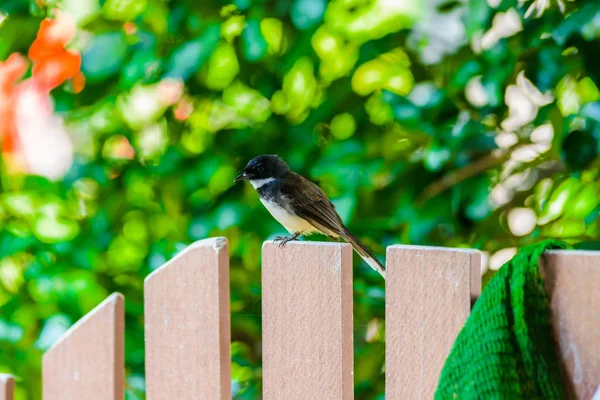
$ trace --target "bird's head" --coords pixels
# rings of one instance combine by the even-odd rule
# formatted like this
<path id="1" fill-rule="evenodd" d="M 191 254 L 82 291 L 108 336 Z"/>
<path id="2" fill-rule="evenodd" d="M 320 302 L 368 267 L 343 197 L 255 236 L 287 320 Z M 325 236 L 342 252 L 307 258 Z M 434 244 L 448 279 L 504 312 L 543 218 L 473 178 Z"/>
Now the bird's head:
<path id="1" fill-rule="evenodd" d="M 261 155 L 250 160 L 242 172 L 235 178 L 234 182 L 238 182 L 244 180 L 254 181 L 278 178 L 289 172 L 289 168 L 285 162 L 276 155 Z"/>

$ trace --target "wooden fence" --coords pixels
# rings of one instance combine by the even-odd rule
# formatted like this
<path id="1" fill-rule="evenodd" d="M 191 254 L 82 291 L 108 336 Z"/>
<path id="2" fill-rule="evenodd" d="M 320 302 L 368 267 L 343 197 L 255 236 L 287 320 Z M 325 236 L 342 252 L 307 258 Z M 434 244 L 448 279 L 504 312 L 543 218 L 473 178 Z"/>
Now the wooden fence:
<path id="1" fill-rule="evenodd" d="M 267 241 L 262 250 L 263 396 L 265 400 L 323 399 L 353 399 L 353 345 L 352 248 L 347 244 L 307 242 L 291 242 L 284 248 Z M 151 400 L 231 399 L 230 364 L 229 262 L 226 238 L 217 238 L 196 242 L 145 279 L 145 319 L 147 398 Z M 386 320 L 386 399 L 432 399 L 442 365 L 480 290 L 480 253 L 474 250 L 394 245 L 387 248 Z M 43 356 L 43 400 L 122 400 L 124 391 L 124 298 L 119 294 L 113 294 L 76 324 Z M 546 254 L 541 267 L 550 294 L 552 317 L 566 376 L 577 399 L 591 399 L 600 384 L 600 252 L 577 252 L 563 251 Z M 11 400 L 14 381 L 6 375 L 0 375 L 0 400 Z"/>

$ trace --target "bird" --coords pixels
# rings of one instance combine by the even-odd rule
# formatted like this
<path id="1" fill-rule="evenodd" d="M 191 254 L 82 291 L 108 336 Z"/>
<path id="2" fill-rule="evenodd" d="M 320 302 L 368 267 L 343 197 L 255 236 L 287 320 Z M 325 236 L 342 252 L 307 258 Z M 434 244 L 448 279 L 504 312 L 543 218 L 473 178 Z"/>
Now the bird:
<path id="1" fill-rule="evenodd" d="M 289 167 L 278 155 L 272 154 L 258 156 L 250 160 L 240 174 L 235 178 L 234 182 L 248 181 L 257 192 L 262 203 L 270 213 L 286 230 L 290 232 L 292 236 L 276 236 L 275 241 L 280 241 L 280 247 L 302 235 L 321 233 L 335 240 L 342 239 L 351 245 L 370 267 L 377 271 L 385 280 L 385 266 L 346 227 L 332 203 L 318 185 L 294 172 Z"/>

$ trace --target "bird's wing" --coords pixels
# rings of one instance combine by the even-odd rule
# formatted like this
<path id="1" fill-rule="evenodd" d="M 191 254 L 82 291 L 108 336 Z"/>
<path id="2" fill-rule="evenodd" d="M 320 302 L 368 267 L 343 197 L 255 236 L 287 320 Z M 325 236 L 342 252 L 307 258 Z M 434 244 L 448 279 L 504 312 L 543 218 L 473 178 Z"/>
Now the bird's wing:
<path id="1" fill-rule="evenodd" d="M 281 188 L 282 194 L 288 198 L 290 207 L 295 214 L 304 219 L 320 231 L 332 237 L 337 238 L 344 231 L 343 223 L 336 211 L 334 206 L 331 202 L 317 185 L 297 174 L 293 173 L 283 181 Z"/>
<path id="2" fill-rule="evenodd" d="M 352 245 L 357 252 L 370 266 L 381 274 L 385 279 L 385 267 L 350 231 L 345 228 L 341 219 L 337 213 L 334 206 L 319 187 L 315 184 L 299 175 L 292 173 L 292 175 L 282 180 L 281 189 L 282 194 L 287 197 L 291 211 L 308 222 L 321 232 L 333 238 L 337 238 L 341 237 Z"/>

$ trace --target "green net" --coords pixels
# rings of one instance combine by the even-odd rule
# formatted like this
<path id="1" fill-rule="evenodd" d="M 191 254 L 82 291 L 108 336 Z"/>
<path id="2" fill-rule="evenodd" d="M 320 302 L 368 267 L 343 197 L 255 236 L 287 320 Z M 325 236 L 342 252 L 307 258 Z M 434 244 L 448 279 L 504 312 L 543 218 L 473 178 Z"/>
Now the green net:
<path id="1" fill-rule="evenodd" d="M 435 399 L 560 399 L 565 397 L 560 378 L 558 358 L 555 349 L 550 319 L 548 298 L 538 271 L 538 260 L 544 251 L 553 248 L 567 248 L 563 242 L 548 240 L 521 249 L 514 258 L 504 265 L 491 280 L 476 303 L 465 325 L 459 334 L 444 365 L 436 393 Z"/>

